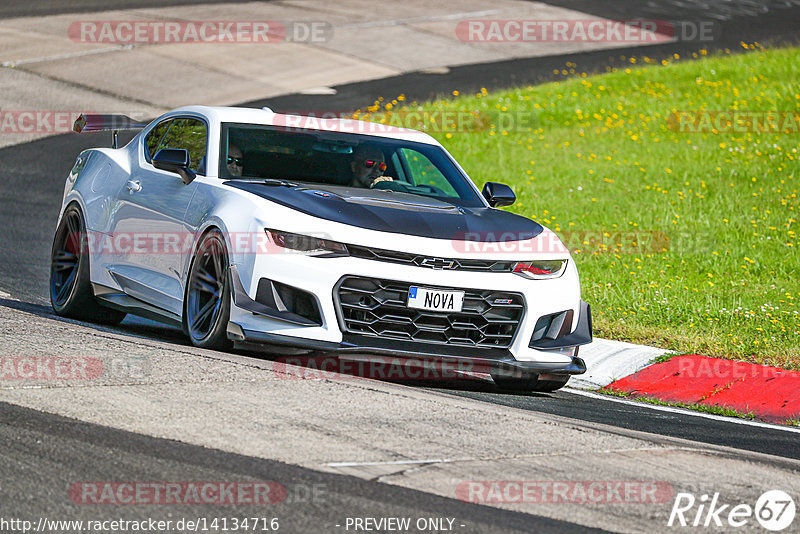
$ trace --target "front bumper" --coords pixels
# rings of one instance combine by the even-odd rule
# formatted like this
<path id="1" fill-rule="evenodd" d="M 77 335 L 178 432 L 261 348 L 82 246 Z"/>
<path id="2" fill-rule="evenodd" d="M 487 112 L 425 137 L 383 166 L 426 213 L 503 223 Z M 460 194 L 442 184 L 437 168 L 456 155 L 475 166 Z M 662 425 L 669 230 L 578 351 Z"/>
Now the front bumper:
<path id="1" fill-rule="evenodd" d="M 518 361 L 507 350 L 477 349 L 473 352 L 468 350 L 453 350 L 453 346 L 445 350 L 439 345 L 414 342 L 406 344 L 400 341 L 362 336 L 345 336 L 345 341 L 339 343 L 313 340 L 249 330 L 241 330 L 234 327 L 229 329 L 229 337 L 243 347 L 254 345 L 274 345 L 343 355 L 354 354 L 363 354 L 394 357 L 410 360 L 430 360 L 454 362 L 459 368 L 490 372 L 503 371 L 509 376 L 540 373 L 576 375 L 586 373 L 586 366 L 583 360 L 576 356 L 570 358 L 569 362 Z"/>
<path id="2" fill-rule="evenodd" d="M 387 266 L 378 262 L 351 258 L 329 259 L 273 255 L 269 264 L 259 265 L 261 258 L 256 258 L 254 265 L 232 265 L 231 272 L 233 303 L 228 331 L 229 338 L 241 345 L 269 345 L 346 355 L 373 355 L 422 360 L 447 360 L 493 371 L 502 370 L 511 374 L 583 374 L 586 370 L 585 362 L 577 356 L 578 346 L 591 340 L 591 322 L 589 308 L 579 298 L 579 283 L 574 268 L 559 279 L 531 281 L 512 274 L 494 273 L 459 273 L 404 266 Z M 506 347 L 475 347 L 445 343 L 429 343 L 348 332 L 343 326 L 337 309 L 336 290 L 338 282 L 345 276 L 360 276 L 406 280 L 425 286 L 462 288 L 469 287 L 521 293 L 525 301 L 525 310 L 512 342 Z M 255 300 L 259 281 L 265 278 L 304 290 L 314 296 L 322 319 L 317 324 L 278 307 L 264 305 L 263 299 Z M 569 333 L 582 333 L 547 342 L 545 347 L 530 342 L 538 316 L 568 309 L 574 310 L 574 321 Z"/>

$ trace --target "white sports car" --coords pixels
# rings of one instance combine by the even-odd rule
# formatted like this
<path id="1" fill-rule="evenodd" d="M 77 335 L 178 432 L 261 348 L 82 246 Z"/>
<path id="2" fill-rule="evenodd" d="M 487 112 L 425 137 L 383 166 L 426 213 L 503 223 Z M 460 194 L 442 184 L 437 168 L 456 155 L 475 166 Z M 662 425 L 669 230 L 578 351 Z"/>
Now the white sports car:
<path id="1" fill-rule="evenodd" d="M 254 109 L 192 106 L 174 110 L 145 125 L 123 116 L 84 115 L 76 121 L 75 131 L 113 131 L 113 147 L 83 150 L 68 176 L 53 246 L 50 290 L 53 309 L 63 316 L 117 324 L 128 312 L 181 326 L 196 346 L 217 349 L 258 344 L 350 355 L 427 359 L 483 365 L 501 387 L 552 392 L 565 384 L 570 375 L 586 372 L 577 347 L 591 341 L 590 306 L 581 300 L 578 273 L 568 251 L 553 233 L 532 220 L 495 208 L 512 204 L 516 197 L 508 186 L 488 182 L 481 192 L 447 151 L 426 133 L 344 119 L 314 119 Z M 141 129 L 125 147 L 116 148 L 119 129 Z"/>

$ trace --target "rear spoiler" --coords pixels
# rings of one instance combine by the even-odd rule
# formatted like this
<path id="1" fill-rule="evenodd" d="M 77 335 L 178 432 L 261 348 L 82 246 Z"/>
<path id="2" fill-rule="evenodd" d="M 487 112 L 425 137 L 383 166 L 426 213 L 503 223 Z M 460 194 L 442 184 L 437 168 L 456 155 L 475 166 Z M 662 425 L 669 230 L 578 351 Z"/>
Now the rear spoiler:
<path id="1" fill-rule="evenodd" d="M 82 114 L 74 121 L 73 130 L 78 133 L 106 131 L 112 131 L 112 148 L 117 148 L 118 130 L 140 130 L 145 128 L 150 122 L 140 122 L 122 114 L 112 115 Z"/>

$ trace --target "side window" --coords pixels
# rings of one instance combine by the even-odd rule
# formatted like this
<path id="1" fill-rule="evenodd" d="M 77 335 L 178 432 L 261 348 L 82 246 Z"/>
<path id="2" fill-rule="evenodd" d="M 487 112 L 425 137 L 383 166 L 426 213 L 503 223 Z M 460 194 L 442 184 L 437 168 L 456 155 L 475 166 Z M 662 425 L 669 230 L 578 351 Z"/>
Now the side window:
<path id="1" fill-rule="evenodd" d="M 205 163 L 207 135 L 206 126 L 204 122 L 198 119 L 184 118 L 180 118 L 172 121 L 167 132 L 163 137 L 153 155 L 163 148 L 184 149 L 188 150 L 190 157 L 190 168 L 196 172 L 203 174 L 205 173 Z"/>
<path id="2" fill-rule="evenodd" d="M 455 197 L 459 196 L 450 183 L 437 167 L 422 153 L 412 149 L 406 148 L 401 148 L 400 150 L 405 158 L 413 183 L 419 186 L 430 186 L 436 188 L 441 191 L 447 196 Z"/>
<path id="3" fill-rule="evenodd" d="M 147 150 L 146 159 L 150 163 L 157 150 L 159 143 L 163 137 L 172 121 L 167 120 L 157 125 L 148 135 L 146 139 Z"/>

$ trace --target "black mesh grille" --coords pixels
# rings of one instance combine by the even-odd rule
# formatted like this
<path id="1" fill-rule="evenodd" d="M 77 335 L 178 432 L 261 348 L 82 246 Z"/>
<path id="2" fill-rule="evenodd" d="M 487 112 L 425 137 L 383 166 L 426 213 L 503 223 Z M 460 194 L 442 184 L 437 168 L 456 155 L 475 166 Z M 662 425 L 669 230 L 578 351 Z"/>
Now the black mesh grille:
<path id="1" fill-rule="evenodd" d="M 469 259 L 436 258 L 429 256 L 371 248 L 347 244 L 348 251 L 351 256 L 365 259 L 425 267 L 437 269 L 447 269 L 482 272 L 511 272 L 515 262 L 504 261 Z"/>
<path id="2" fill-rule="evenodd" d="M 338 312 L 348 333 L 414 341 L 440 343 L 464 346 L 502 348 L 510 346 L 517 330 L 524 310 L 523 297 L 518 293 L 465 289 L 462 311 L 458 313 L 444 313 L 407 308 L 408 293 L 411 283 L 349 276 L 342 279 L 336 289 Z M 454 288 L 439 288 L 446 291 Z"/>

